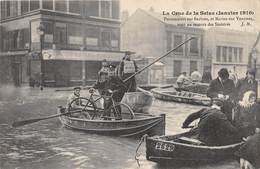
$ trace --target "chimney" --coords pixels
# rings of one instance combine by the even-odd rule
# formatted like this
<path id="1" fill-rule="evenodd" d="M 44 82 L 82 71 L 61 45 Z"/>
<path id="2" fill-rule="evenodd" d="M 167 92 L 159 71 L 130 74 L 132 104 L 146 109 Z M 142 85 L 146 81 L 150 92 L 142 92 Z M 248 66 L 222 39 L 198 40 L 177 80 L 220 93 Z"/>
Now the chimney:
<path id="1" fill-rule="evenodd" d="M 154 8 L 152 7 L 150 7 L 149 10 L 150 12 L 154 12 Z"/>
<path id="2" fill-rule="evenodd" d="M 121 16 L 121 21 L 122 23 L 126 21 L 127 20 L 129 16 L 129 12 L 127 10 L 123 10 L 125 11 L 122 11 Z"/>

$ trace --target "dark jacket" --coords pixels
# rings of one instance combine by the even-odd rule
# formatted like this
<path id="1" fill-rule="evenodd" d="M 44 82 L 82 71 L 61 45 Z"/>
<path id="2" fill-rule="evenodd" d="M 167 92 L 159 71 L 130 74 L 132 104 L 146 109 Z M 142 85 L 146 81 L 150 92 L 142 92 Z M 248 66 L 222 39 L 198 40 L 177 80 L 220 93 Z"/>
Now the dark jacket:
<path id="1" fill-rule="evenodd" d="M 254 91 L 256 94 L 257 96 L 258 92 L 258 82 L 255 80 L 253 80 L 253 83 L 249 83 L 247 78 L 242 78 L 244 79 L 240 79 L 238 82 L 237 86 L 238 100 L 242 100 L 244 93 L 250 90 Z"/>
<path id="2" fill-rule="evenodd" d="M 120 102 L 121 101 L 123 97 L 125 92 L 127 91 L 127 87 L 125 85 L 122 81 L 122 80 L 117 77 L 113 76 L 115 77 L 109 77 L 106 81 L 102 82 L 97 82 L 94 86 L 95 89 L 98 89 L 103 92 L 99 94 L 104 95 L 111 95 L 108 92 L 108 90 L 112 90 L 114 94 L 113 93 L 113 98 L 116 102 Z"/>
<path id="3" fill-rule="evenodd" d="M 236 98 L 236 91 L 234 83 L 231 79 L 227 79 L 223 84 L 219 79 L 220 78 L 215 78 L 217 79 L 212 80 L 209 86 L 209 88 L 207 92 L 207 96 L 211 98 L 217 98 L 218 96 L 218 94 L 229 95 L 230 99 L 233 100 Z"/>
<path id="4" fill-rule="evenodd" d="M 257 133 L 246 141 L 245 143 L 236 154 L 237 155 L 241 158 L 242 158 L 248 161 L 256 168 L 260 168 L 260 133 Z"/>
<path id="5" fill-rule="evenodd" d="M 197 119 L 201 119 L 200 120 L 198 124 L 198 130 L 199 134 L 198 139 L 203 142 L 207 145 L 224 145 L 231 144 L 239 142 L 241 137 L 240 136 L 237 129 L 235 128 L 227 118 L 225 114 L 220 111 L 220 110 L 212 108 L 206 109 L 208 108 L 204 108 L 199 111 L 195 113 L 190 114 L 186 119 L 183 124 L 184 129 L 186 127 L 192 122 Z"/>

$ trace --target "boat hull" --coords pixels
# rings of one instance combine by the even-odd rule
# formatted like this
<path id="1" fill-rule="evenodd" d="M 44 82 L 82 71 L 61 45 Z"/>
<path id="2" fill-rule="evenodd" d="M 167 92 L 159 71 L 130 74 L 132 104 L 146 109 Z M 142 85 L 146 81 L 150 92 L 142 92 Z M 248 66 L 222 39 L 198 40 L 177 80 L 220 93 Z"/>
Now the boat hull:
<path id="1" fill-rule="evenodd" d="M 196 95 L 192 97 L 186 96 L 181 96 L 177 95 L 175 89 L 173 88 L 164 89 L 156 88 L 154 89 L 151 90 L 151 91 L 156 99 L 158 99 L 166 101 L 170 101 L 184 103 L 192 104 L 196 105 L 200 105 L 209 106 L 211 103 L 211 99 L 203 95 L 195 93 L 188 92 L 188 94 L 191 93 L 189 94 Z M 197 94 L 198 96 L 197 98 L 196 96 Z"/>
<path id="2" fill-rule="evenodd" d="M 126 104 L 135 112 L 137 112 L 148 113 L 151 106 L 153 102 L 153 95 L 149 91 L 145 91 L 144 89 L 139 88 L 138 87 L 137 92 L 131 92 L 125 93 L 123 98 L 121 102 Z"/>
<path id="3" fill-rule="evenodd" d="M 150 137 L 146 138 L 146 158 L 151 161 L 163 164 L 174 164 L 178 165 L 183 164 L 198 164 L 211 163 L 223 160 L 231 159 L 235 158 L 234 153 L 239 149 L 243 142 L 235 144 L 223 146 L 216 146 L 196 145 L 190 144 L 177 142 L 173 140 L 167 139 L 167 137 L 179 137 L 186 134 L 186 133 L 178 135 L 172 136 Z"/>
<path id="4" fill-rule="evenodd" d="M 125 137 L 139 137 L 145 134 L 148 134 L 149 136 L 158 135 L 164 135 L 165 133 L 165 114 L 162 114 L 158 116 L 147 115 L 145 116 L 141 115 L 137 115 L 134 119 L 112 120 L 95 120 L 83 119 L 74 117 L 66 116 L 60 116 L 60 120 L 62 124 L 66 127 L 77 130 L 83 131 L 88 133 L 92 133 L 105 135 L 109 135 Z"/>

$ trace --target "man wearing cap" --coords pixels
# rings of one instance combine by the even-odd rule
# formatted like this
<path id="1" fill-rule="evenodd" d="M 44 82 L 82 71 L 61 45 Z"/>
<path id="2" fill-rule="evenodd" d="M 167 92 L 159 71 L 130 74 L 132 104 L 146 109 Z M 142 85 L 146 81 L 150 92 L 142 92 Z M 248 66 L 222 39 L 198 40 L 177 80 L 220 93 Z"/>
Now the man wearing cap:
<path id="1" fill-rule="evenodd" d="M 177 78 L 176 82 L 178 86 L 179 87 L 183 87 L 181 86 L 186 85 L 190 83 L 191 82 L 187 76 L 187 73 L 186 72 L 182 72 L 180 76 Z"/>
<path id="2" fill-rule="evenodd" d="M 258 93 L 258 83 L 255 79 L 255 70 L 253 69 L 249 69 L 246 74 L 246 77 L 242 79 L 239 80 L 237 84 L 238 100 L 242 100 L 244 93 L 251 90 L 255 92 L 256 94 L 257 95 Z M 256 95 L 256 99 L 257 97 Z"/>
<path id="3" fill-rule="evenodd" d="M 232 124 L 228 119 L 226 115 L 221 111 L 223 107 L 223 101 L 220 99 L 213 99 L 213 102 L 211 108 L 204 108 L 197 112 L 190 114 L 183 123 L 183 124 L 182 128 L 186 128 L 188 127 L 190 123 L 197 119 L 201 119 L 200 120 L 198 124 L 198 139 L 203 142 L 207 145 L 213 145 L 211 146 L 220 145 L 226 145 L 239 142 L 241 138 L 241 137 L 238 131 Z"/>
<path id="4" fill-rule="evenodd" d="M 80 96 L 81 87 L 77 86 L 78 87 L 74 87 L 74 91 L 73 94 L 71 94 L 67 100 L 67 107 L 71 106 L 71 108 L 78 108 L 76 107 L 80 105 L 79 101 L 80 103 L 80 99 L 76 100 L 76 99 L 81 97 Z M 74 101 L 75 100 L 77 101 Z"/>
<path id="5" fill-rule="evenodd" d="M 124 57 L 118 66 L 118 76 L 123 80 L 124 80 L 133 75 L 137 70 L 138 69 L 136 64 L 134 60 L 131 60 L 130 55 L 133 53 L 129 51 L 127 51 Z M 127 92 L 135 92 L 136 90 L 136 82 L 135 77 L 132 77 L 132 78 L 125 82 L 125 84 L 128 88 Z"/>
<path id="6" fill-rule="evenodd" d="M 221 68 L 218 73 L 218 77 L 210 82 L 209 88 L 207 91 L 207 96 L 213 99 L 214 98 L 218 98 L 224 100 L 225 100 L 224 105 L 223 111 L 227 116 L 230 121 L 232 117 L 232 113 L 233 103 L 236 97 L 236 89 L 233 80 L 229 79 L 229 73 L 227 69 L 225 68 Z"/>

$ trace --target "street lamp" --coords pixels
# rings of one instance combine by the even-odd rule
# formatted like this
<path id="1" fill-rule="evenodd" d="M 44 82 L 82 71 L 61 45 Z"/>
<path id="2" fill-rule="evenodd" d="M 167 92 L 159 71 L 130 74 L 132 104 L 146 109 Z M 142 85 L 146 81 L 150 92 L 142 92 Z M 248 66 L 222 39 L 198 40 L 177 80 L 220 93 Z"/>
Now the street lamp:
<path id="1" fill-rule="evenodd" d="M 37 27 L 37 32 L 40 36 L 40 57 L 41 65 L 40 80 L 40 89 L 43 90 L 44 82 L 44 71 L 45 67 L 43 58 L 42 51 L 44 47 L 44 30 L 45 30 L 44 26 L 42 22 L 40 22 L 40 24 L 38 28 Z"/>
<path id="2" fill-rule="evenodd" d="M 253 49 L 252 52 L 252 57 L 254 64 L 254 70 L 257 71 L 257 64 L 256 66 L 257 62 L 257 58 L 258 52 L 256 49 Z"/>

